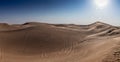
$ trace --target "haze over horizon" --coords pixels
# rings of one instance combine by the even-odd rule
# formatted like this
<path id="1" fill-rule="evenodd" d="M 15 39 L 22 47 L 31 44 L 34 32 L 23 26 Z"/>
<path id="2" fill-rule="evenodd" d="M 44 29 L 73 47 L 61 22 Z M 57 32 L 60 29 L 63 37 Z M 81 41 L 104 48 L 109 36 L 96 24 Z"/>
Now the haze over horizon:
<path id="1" fill-rule="evenodd" d="M 39 22 L 54 23 L 58 23 L 81 24 L 88 24 L 92 23 L 96 21 L 99 21 L 107 23 L 114 25 L 119 25 L 120 23 L 120 16 L 119 12 L 120 4 L 120 0 L 105 0 L 100 3 L 99 0 L 0 0 L 0 22 L 13 23 L 18 23 L 31 22 Z"/>

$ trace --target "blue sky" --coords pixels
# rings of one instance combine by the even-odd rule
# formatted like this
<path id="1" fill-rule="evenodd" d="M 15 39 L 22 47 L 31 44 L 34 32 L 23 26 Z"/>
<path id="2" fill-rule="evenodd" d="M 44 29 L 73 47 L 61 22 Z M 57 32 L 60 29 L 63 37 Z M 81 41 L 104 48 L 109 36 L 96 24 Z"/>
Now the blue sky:
<path id="1" fill-rule="evenodd" d="M 56 23 L 66 23 L 83 24 L 88 24 L 92 23 L 96 21 L 100 21 L 111 24 L 115 25 L 119 25 L 120 23 L 120 0 L 110 0 L 111 2 L 107 7 L 102 9 L 98 9 L 98 7 L 94 4 L 94 0 L 0 0 L 0 22 L 15 23 L 21 23 L 33 21 L 34 22 L 39 22 Z"/>

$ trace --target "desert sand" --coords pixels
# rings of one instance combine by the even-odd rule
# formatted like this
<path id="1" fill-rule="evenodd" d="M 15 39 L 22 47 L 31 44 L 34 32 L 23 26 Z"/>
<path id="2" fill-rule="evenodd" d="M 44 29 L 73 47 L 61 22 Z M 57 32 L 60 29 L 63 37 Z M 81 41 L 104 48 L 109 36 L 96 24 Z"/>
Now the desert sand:
<path id="1" fill-rule="evenodd" d="M 114 26 L 104 23 L 100 22 L 96 22 L 88 25 L 84 25 L 66 24 L 50 24 L 46 23 L 30 22 L 26 22 L 28 23 L 20 24 L 15 24 L 11 25 L 4 23 L 0 23 L 0 62 L 120 62 L 120 27 Z"/>

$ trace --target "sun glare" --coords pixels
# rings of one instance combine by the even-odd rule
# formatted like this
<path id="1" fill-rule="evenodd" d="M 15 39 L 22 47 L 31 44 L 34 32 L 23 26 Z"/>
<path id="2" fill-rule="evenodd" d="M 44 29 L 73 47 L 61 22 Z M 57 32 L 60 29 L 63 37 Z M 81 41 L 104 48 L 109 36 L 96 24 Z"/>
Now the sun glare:
<path id="1" fill-rule="evenodd" d="M 108 5 L 110 2 L 110 0 L 94 0 L 95 5 L 99 8 L 105 8 L 107 5 L 108 7 Z"/>

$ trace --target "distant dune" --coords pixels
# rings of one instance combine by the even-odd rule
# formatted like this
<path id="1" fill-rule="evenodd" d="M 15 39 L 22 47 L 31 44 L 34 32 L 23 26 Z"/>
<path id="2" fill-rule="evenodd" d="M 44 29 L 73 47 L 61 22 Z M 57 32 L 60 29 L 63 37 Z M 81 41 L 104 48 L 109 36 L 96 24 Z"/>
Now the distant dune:
<path id="1" fill-rule="evenodd" d="M 0 23 L 0 62 L 120 62 L 120 27 L 114 26 L 104 23 L 100 22 L 96 22 L 89 25 L 84 25 L 66 24 L 50 24 L 46 23 L 30 22 L 26 22 L 28 23 L 20 24 L 15 24 L 11 25 L 4 23 Z"/>

